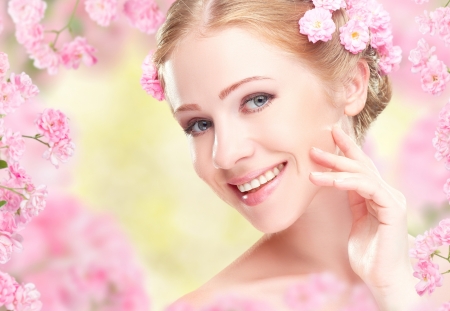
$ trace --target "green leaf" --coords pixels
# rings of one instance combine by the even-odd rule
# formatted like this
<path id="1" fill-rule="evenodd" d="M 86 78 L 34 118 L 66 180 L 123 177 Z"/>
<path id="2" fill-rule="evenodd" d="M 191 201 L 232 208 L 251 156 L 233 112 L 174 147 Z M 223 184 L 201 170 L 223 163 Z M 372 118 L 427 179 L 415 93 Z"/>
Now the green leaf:
<path id="1" fill-rule="evenodd" d="M 6 161 L 2 160 L 0 160 L 0 169 L 3 169 L 8 167 L 8 165 Z"/>
<path id="2" fill-rule="evenodd" d="M 7 201 L 3 200 L 1 201 L 0 202 L 0 208 L 4 206 L 6 203 L 7 205 Z"/>

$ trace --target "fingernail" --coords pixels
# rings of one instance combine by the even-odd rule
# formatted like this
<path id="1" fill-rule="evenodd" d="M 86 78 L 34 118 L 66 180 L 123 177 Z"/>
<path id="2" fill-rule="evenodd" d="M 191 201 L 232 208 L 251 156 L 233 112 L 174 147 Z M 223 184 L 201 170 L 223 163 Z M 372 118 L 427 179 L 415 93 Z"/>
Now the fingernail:
<path id="1" fill-rule="evenodd" d="M 315 176 L 319 176 L 324 174 L 321 172 L 311 172 L 311 175 Z"/>
<path id="2" fill-rule="evenodd" d="M 321 149 L 315 147 L 312 147 L 313 150 L 320 153 L 324 153 L 323 152 Z"/>
<path id="3" fill-rule="evenodd" d="M 340 183 L 345 181 L 345 179 L 335 179 L 334 182 L 336 183 Z"/>

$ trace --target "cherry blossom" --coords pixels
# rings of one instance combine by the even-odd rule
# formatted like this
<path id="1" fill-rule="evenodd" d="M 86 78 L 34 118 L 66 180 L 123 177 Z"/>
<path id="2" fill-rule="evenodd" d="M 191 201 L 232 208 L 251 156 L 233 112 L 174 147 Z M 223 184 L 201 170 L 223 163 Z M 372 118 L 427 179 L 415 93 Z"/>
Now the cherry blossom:
<path id="1" fill-rule="evenodd" d="M 334 11 L 340 9 L 341 7 L 345 9 L 346 5 L 345 1 L 339 0 L 313 0 L 313 2 L 316 8 L 321 8 Z"/>
<path id="2" fill-rule="evenodd" d="M 16 290 L 16 281 L 9 275 L 5 273 L 0 271 L 0 306 L 9 306 L 14 300 L 14 294 Z"/>
<path id="3" fill-rule="evenodd" d="M 24 285 L 16 285 L 16 289 L 14 295 L 14 299 L 12 304 L 15 311 L 37 311 L 41 310 L 42 306 L 40 299 L 40 294 L 37 290 L 34 284 L 28 283 Z"/>
<path id="4" fill-rule="evenodd" d="M 56 143 L 51 142 L 48 150 L 44 152 L 43 157 L 48 160 L 57 168 L 59 167 L 59 162 L 66 163 L 69 157 L 73 156 L 75 145 L 70 138 L 66 137 Z"/>
<path id="5" fill-rule="evenodd" d="M 10 66 L 8 56 L 6 53 L 2 52 L 0 52 L 0 82 L 5 76 L 7 71 L 9 70 Z"/>
<path id="6" fill-rule="evenodd" d="M 421 71 L 421 76 L 422 88 L 424 91 L 433 95 L 440 95 L 444 90 L 447 84 L 450 80 L 450 75 L 447 67 L 444 62 L 440 60 L 434 55 L 430 57 L 430 58 L 423 69 Z"/>
<path id="7" fill-rule="evenodd" d="M 8 3 L 8 12 L 11 17 L 16 24 L 28 25 L 32 25 L 40 22 L 44 16 L 45 11 L 47 6 L 46 2 L 39 0 L 10 0 Z"/>

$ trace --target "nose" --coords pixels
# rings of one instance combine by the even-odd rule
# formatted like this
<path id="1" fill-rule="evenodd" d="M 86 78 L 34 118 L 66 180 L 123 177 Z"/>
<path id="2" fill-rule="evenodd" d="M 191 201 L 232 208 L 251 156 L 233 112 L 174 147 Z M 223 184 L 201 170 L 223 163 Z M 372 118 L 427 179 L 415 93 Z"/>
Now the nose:
<path id="1" fill-rule="evenodd" d="M 214 134 L 215 134 L 212 154 L 213 166 L 217 169 L 230 169 L 240 161 L 240 160 L 248 158 L 252 156 L 254 152 L 254 145 L 252 141 L 248 136 L 249 133 L 243 128 L 235 124 L 223 124 L 221 125 L 216 122 L 214 126 Z"/>

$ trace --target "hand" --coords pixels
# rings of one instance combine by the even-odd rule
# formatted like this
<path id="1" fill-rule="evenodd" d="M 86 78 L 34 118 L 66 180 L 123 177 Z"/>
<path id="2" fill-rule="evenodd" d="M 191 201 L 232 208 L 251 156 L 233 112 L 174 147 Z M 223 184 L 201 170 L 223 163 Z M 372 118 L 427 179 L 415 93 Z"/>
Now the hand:
<path id="1" fill-rule="evenodd" d="M 351 138 L 340 128 L 336 126 L 332 130 L 333 139 L 343 155 L 338 155 L 313 148 L 310 155 L 313 161 L 332 170 L 324 172 L 314 172 L 310 173 L 310 179 L 315 185 L 324 186 L 331 186 L 341 190 L 348 191 L 348 201 L 353 217 L 353 221 L 348 243 L 348 250 L 351 267 L 373 292 L 374 296 L 392 297 L 398 300 L 400 296 L 394 296 L 400 291 L 406 292 L 399 288 L 412 286 L 412 269 L 408 253 L 408 240 L 406 210 L 406 201 L 402 193 L 391 187 L 381 178 L 377 169 L 371 160 Z"/>

